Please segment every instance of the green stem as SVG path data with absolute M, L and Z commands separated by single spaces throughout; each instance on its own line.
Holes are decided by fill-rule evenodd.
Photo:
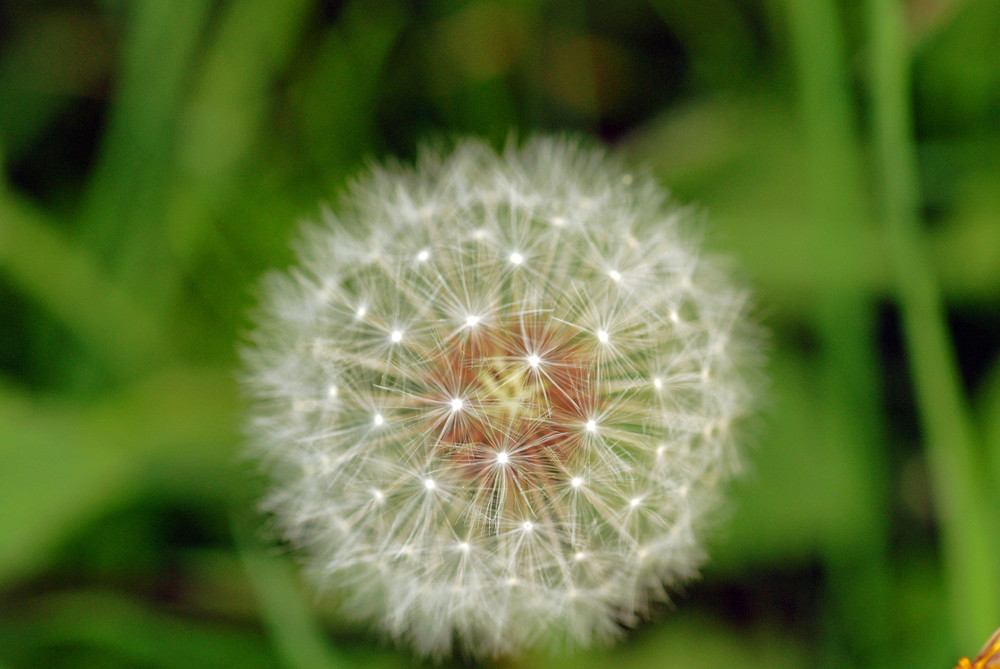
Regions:
M 252 547 L 245 534 L 246 530 L 240 527 L 235 532 L 241 560 L 260 602 L 261 617 L 270 635 L 276 651 L 289 667 L 299 669 L 317 669 L 349 666 L 327 640 L 319 623 L 304 598 L 293 571 L 285 560 L 266 556 L 257 549 Z
M 991 482 L 993 490 L 1000 489 L 1000 359 L 994 363 L 982 386 L 980 404 L 978 414 L 981 419 L 980 424 L 983 425 L 985 443 L 993 477 Z
M 857 667 L 888 667 L 887 622 L 893 584 L 888 563 L 888 515 L 884 457 L 885 430 L 880 418 L 876 353 L 874 347 L 875 308 L 869 291 L 860 283 L 844 291 L 842 286 L 826 286 L 815 302 L 815 324 L 824 362 L 817 386 L 825 411 L 816 418 L 828 447 L 841 449 L 840 457 L 850 466 L 849 484 L 856 493 L 848 497 L 857 529 L 856 540 L 846 551 L 843 545 L 824 546 L 830 598 L 838 623 L 836 629 L 849 649 L 843 651 Z M 852 120 L 854 104 L 850 94 L 846 53 L 836 4 L 830 0 L 786 0 L 785 7 L 790 29 L 792 53 L 797 72 L 800 110 L 813 181 L 811 225 L 818 243 L 811 253 L 831 256 L 838 266 L 850 266 L 869 244 L 870 211 L 862 181 L 860 141 Z
M 902 6 L 895 0 L 868 0 L 869 22 L 870 82 L 873 105 L 873 128 L 886 233 L 897 284 L 904 336 L 923 430 L 941 530 L 945 574 L 958 642 L 964 647 L 975 648 L 995 625 L 1000 611 L 1000 574 L 997 569 L 998 547 L 993 540 L 986 486 L 977 459 L 971 416 L 962 391 L 953 350 L 945 321 L 942 299 L 927 254 L 918 216 L 919 195 L 910 106 L 909 55 L 905 40 Z

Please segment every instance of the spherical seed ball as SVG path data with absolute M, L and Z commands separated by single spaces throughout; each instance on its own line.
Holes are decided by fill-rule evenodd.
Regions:
M 320 586 L 341 593 L 345 614 L 369 619 L 426 655 L 448 654 L 456 643 L 475 657 L 508 654 L 539 643 L 566 642 L 582 645 L 612 638 L 678 581 L 692 576 L 702 561 L 701 529 L 736 461 L 730 427 L 748 408 L 747 369 L 753 367 L 753 338 L 745 322 L 746 296 L 684 236 L 687 211 L 673 207 L 653 181 L 626 173 L 603 153 L 566 139 L 540 138 L 498 154 L 481 142 L 465 141 L 449 153 L 426 149 L 414 167 L 375 167 L 354 183 L 324 225 L 307 230 L 296 269 L 268 278 L 257 327 L 245 352 L 247 392 L 255 399 L 249 430 L 276 483 L 266 505 L 287 539 L 302 549 Z

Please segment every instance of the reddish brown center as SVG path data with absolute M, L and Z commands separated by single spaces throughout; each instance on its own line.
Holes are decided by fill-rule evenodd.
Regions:
M 448 407 L 458 398 L 462 408 L 432 414 L 430 431 L 439 433 L 439 453 L 467 477 L 483 483 L 503 474 L 514 482 L 551 477 L 553 473 L 564 472 L 590 417 L 598 409 L 590 376 L 594 356 L 586 355 L 579 332 L 557 321 L 521 316 L 503 322 L 468 329 L 432 364 L 433 386 L 447 390 L 439 397 L 428 398 L 436 405 Z

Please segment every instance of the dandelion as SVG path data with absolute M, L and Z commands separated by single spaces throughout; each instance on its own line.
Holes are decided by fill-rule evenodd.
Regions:
M 682 227 L 688 219 L 649 178 L 627 174 L 602 153 L 563 139 L 536 139 L 497 154 L 481 142 L 463 142 L 449 155 L 426 149 L 414 167 L 377 167 L 352 185 L 335 215 L 306 233 L 297 269 L 270 277 L 246 358 L 246 387 L 254 402 L 249 430 L 276 483 L 266 503 L 285 537 L 304 552 L 319 586 L 341 594 L 344 614 L 370 620 L 424 654 L 440 656 L 460 647 L 473 656 L 498 656 L 546 643 L 585 645 L 614 638 L 701 566 L 703 528 L 738 460 L 730 429 L 752 404 L 746 378 L 755 366 L 752 328 L 746 324 L 746 293 L 689 242 Z

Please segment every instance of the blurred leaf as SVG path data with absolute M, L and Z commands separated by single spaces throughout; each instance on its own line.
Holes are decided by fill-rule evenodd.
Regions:
M 121 375 L 128 375 L 170 358 L 173 348 L 154 318 L 138 300 L 102 274 L 93 257 L 54 229 L 42 214 L 27 204 L 18 200 L 0 184 L 0 271 L 28 297 L 36 301 L 55 319 L 60 322 L 103 362 L 107 368 Z
M 915 54 L 914 73 L 914 85 L 922 112 L 921 121 L 935 125 L 945 134 L 953 134 L 958 129 L 977 129 L 995 118 L 1000 104 L 1000 58 L 996 57 L 996 47 L 1000 40 L 1000 0 L 971 0 L 961 3 L 953 16 L 936 31 L 920 44 L 920 50 Z
M 293 0 L 276 5 L 266 0 L 237 0 L 227 5 L 202 63 L 192 97 L 185 107 L 177 150 L 179 184 L 181 191 L 192 187 L 208 205 L 217 204 L 221 194 L 227 191 L 237 176 L 242 160 L 257 137 L 269 99 L 267 93 L 293 54 L 308 11 L 312 4 L 306 0 Z M 199 225 L 206 222 L 170 218 L 171 242 L 183 259 L 195 249 Z
M 827 591 L 824 613 L 833 620 L 825 637 L 832 662 L 851 662 L 857 666 L 884 667 L 891 661 L 885 641 L 891 596 L 888 562 L 890 518 L 884 426 L 881 421 L 874 296 L 861 287 L 845 290 L 828 285 L 817 290 L 810 313 L 820 359 L 814 394 L 818 395 L 815 446 L 822 453 L 836 451 L 843 468 L 838 495 L 846 496 L 840 506 L 850 509 L 855 520 L 849 543 L 840 538 L 819 544 Z M 849 85 L 845 33 L 835 0 L 788 0 L 782 4 L 783 18 L 787 20 L 793 65 L 797 83 L 798 115 L 801 121 L 813 209 L 801 225 L 814 229 L 819 245 L 808 250 L 823 253 L 839 266 L 852 266 L 873 225 L 870 205 L 865 187 L 861 143 L 855 118 L 857 111 Z M 867 619 L 858 619 L 857 609 L 868 610 Z
M 991 468 L 991 489 L 996 490 L 1000 489 L 1000 355 L 997 355 L 982 385 L 978 398 L 977 407 L 985 445 L 987 466 Z M 995 507 L 1000 513 L 1000 499 L 995 499 Z
M 138 0 L 128 4 L 126 36 L 122 50 L 120 71 L 107 128 L 82 209 L 82 220 L 86 237 L 104 262 L 111 260 L 116 272 L 124 269 L 126 278 L 136 271 L 147 272 L 151 261 L 156 262 L 160 274 L 171 269 L 161 254 L 163 249 L 161 212 L 172 144 L 175 140 L 178 109 L 196 47 L 209 17 L 210 3 L 206 0 L 187 0 L 181 3 L 167 3 L 160 0 Z
M 712 550 L 713 569 L 740 570 L 753 563 L 779 564 L 808 559 L 822 546 L 834 551 L 846 551 L 867 540 L 856 519 L 870 515 L 858 505 L 867 504 L 867 495 L 853 475 L 852 445 L 837 442 L 850 437 L 847 433 L 825 434 L 824 408 L 815 390 L 819 371 L 815 363 L 786 351 L 776 352 L 771 367 L 773 406 L 769 411 L 766 439 L 748 455 L 749 469 L 746 479 L 736 485 L 733 497 L 734 515 L 726 523 L 723 540 Z M 836 422 L 850 424 L 849 416 L 835 416 Z
M 124 656 L 144 666 L 168 669 L 217 669 L 221 667 L 276 668 L 280 666 L 262 639 L 254 631 L 203 620 L 186 620 L 154 610 L 141 603 L 110 592 L 83 591 L 49 595 L 33 602 L 31 614 L 15 627 L 14 634 L 20 629 L 30 635 L 30 639 L 20 641 L 20 645 L 38 648 L 50 646 L 102 648 Z
M 375 116 L 376 95 L 386 59 L 404 23 L 401 8 L 389 3 L 372 3 L 367 0 L 355 0 L 343 8 L 340 22 L 326 33 L 313 62 L 296 90 L 308 154 L 315 162 L 331 171 L 334 178 L 340 178 L 344 171 L 354 166 L 363 151 L 370 147 Z
M 875 232 L 850 220 L 836 227 L 812 224 L 815 205 L 811 168 L 793 107 L 774 94 L 768 98 L 726 98 L 702 100 L 665 116 L 629 142 L 628 152 L 641 163 L 653 166 L 681 201 L 696 201 L 706 208 L 711 224 L 707 228 L 714 238 L 712 246 L 735 250 L 758 286 L 762 301 L 795 309 L 809 306 L 817 295 L 837 292 L 854 295 L 880 292 L 889 284 L 879 238 Z
M 4 27 L 13 34 L 6 34 L 0 57 L 0 136 L 9 155 L 15 159 L 29 147 L 74 97 L 95 94 L 98 86 L 110 71 L 113 53 L 107 31 L 92 13 L 73 7 L 63 7 L 57 10 L 40 13 L 18 27 Z M 73 53 L 73 58 L 60 57 L 66 53 Z
M 936 228 L 927 246 L 943 283 L 950 288 L 950 296 L 959 301 L 996 301 L 1000 294 L 1000 172 L 994 167 L 987 171 L 983 170 L 969 171 L 956 184 L 958 191 L 950 205 L 952 210 L 944 221 Z
M 609 649 L 592 650 L 554 658 L 527 658 L 522 667 L 573 667 L 578 669 L 614 667 L 618 669 L 646 669 L 652 667 L 674 667 L 688 669 L 730 667 L 742 669 L 761 669 L 811 667 L 800 643 L 788 635 L 764 627 L 738 630 L 727 629 L 717 620 L 703 619 L 674 612 L 656 626 L 632 635 L 628 643 Z
M 667 0 L 653 0 L 651 4 L 663 19 L 669 30 L 679 38 L 692 62 L 691 66 L 694 74 L 699 83 L 723 87 L 736 83 L 753 72 L 751 65 L 756 53 L 752 31 L 739 7 L 739 3 L 732 0 L 701 0 L 689 1 Z
M 276 650 L 290 669 L 314 669 L 350 666 L 339 657 L 326 639 L 312 612 L 304 600 L 301 586 L 288 563 L 283 559 L 276 556 L 268 557 L 258 550 L 250 547 L 243 538 L 240 553 L 244 568 L 254 587 L 260 603 L 261 615 L 268 629 Z
M 946 320 L 944 299 L 926 248 L 915 138 L 911 75 L 912 57 L 900 5 L 892 0 L 867 0 L 870 111 L 876 167 L 875 185 L 881 197 L 879 213 L 894 277 L 894 294 L 899 304 L 902 329 L 933 490 L 941 541 L 942 567 L 948 590 L 953 629 L 960 644 L 972 647 L 976 636 L 987 634 L 1000 610 L 1000 573 L 995 569 L 1000 546 L 995 535 L 996 515 L 978 460 L 979 443 L 960 377 L 951 333 Z
M 853 295 L 886 296 L 891 289 L 882 236 L 874 227 L 812 225 L 815 209 L 811 194 L 816 192 L 808 178 L 813 169 L 801 147 L 803 139 L 792 108 L 776 94 L 767 98 L 734 96 L 699 100 L 669 112 L 630 137 L 623 150 L 635 161 L 652 167 L 681 202 L 695 201 L 706 209 L 713 246 L 737 251 L 741 265 L 753 278 L 763 302 L 795 311 L 809 306 L 816 294 L 829 291 Z M 946 223 L 931 230 L 928 245 L 944 290 L 949 297 L 968 300 L 996 299 L 1000 282 L 1000 220 L 996 215 L 1000 186 L 994 168 L 968 169 L 956 182 L 955 211 Z M 969 162 L 966 147 L 955 145 L 938 150 L 934 159 Z M 993 159 L 995 141 L 976 151 Z
M 0 469 L 0 564 L 0 583 L 26 571 L 42 568 L 55 545 L 110 505 L 132 495 L 138 467 L 163 457 L 195 467 L 229 457 L 234 434 L 235 398 L 228 375 L 211 370 L 176 370 L 146 379 L 121 393 L 86 407 L 64 400 L 36 401 L 9 389 L 0 390 Z
M 105 444 L 77 436 L 58 411 L 47 412 L 44 419 L 28 400 L 4 392 L 0 397 L 0 434 L 4 435 L 0 448 L 0 551 L 0 583 L 29 570 L 41 568 L 56 543 L 70 533 L 81 523 L 91 519 L 94 513 L 124 495 L 128 485 L 131 462 L 124 454 L 105 448 Z

